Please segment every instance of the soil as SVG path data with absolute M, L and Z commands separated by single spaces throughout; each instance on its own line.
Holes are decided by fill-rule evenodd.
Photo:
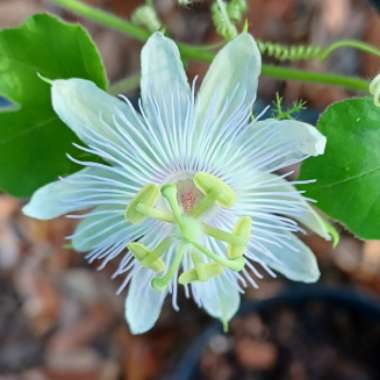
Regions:
M 202 377 L 198 380 L 370 380 L 379 378 L 380 364 L 378 353 L 380 349 L 380 322 L 357 310 L 352 310 L 330 302 L 311 301 L 293 308 L 285 305 L 272 306 L 269 310 L 258 314 L 249 314 L 234 321 L 231 327 L 231 336 L 214 335 L 202 356 L 200 366 Z

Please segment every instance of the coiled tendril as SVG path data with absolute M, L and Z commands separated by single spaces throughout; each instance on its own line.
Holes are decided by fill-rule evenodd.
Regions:
M 323 51 L 322 47 L 302 45 L 294 46 L 289 46 L 277 43 L 268 42 L 260 40 L 256 40 L 261 54 L 271 57 L 275 58 L 280 61 L 296 61 L 313 59 L 320 58 Z
M 215 0 L 211 7 L 211 11 L 213 23 L 218 34 L 226 39 L 230 39 L 234 38 L 237 34 L 237 29 L 229 14 L 227 5 L 224 0 Z
M 288 61 L 292 62 L 304 60 L 317 59 L 322 61 L 328 58 L 336 50 L 340 48 L 353 48 L 375 56 L 380 57 L 380 50 L 372 46 L 361 41 L 347 39 L 338 41 L 324 48 L 318 46 L 308 45 L 295 45 L 291 46 L 259 40 L 257 42 L 261 54 L 274 58 L 280 61 Z
M 228 4 L 227 5 L 227 11 L 230 18 L 232 20 L 236 22 L 240 22 L 247 9 L 247 7 L 246 0 L 230 0 Z

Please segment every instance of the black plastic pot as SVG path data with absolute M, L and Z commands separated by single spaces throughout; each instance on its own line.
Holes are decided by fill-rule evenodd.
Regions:
M 238 316 L 243 316 L 253 314 L 262 314 L 275 313 L 284 306 L 298 312 L 306 305 L 312 302 L 318 302 L 326 305 L 332 309 L 343 309 L 370 321 L 380 324 L 380 302 L 356 291 L 347 289 L 323 287 L 324 286 L 302 286 L 289 289 L 275 297 L 265 300 L 244 304 Z M 165 380 L 201 380 L 202 378 L 199 365 L 202 354 L 213 337 L 222 333 L 219 323 L 215 322 L 198 337 L 182 358 L 173 374 Z M 317 330 L 312 333 L 317 334 Z
M 377 11 L 380 12 L 380 0 L 369 0 L 371 4 L 375 7 L 376 7 Z

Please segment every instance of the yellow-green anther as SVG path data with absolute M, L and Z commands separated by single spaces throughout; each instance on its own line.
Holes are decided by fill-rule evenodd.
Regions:
M 149 208 L 154 206 L 158 200 L 160 193 L 159 186 L 152 184 L 148 184 L 142 188 L 138 194 L 132 199 L 127 208 L 125 214 L 125 218 L 131 223 L 139 223 L 143 221 L 147 216 L 147 215 L 141 212 L 141 206 L 145 206 Z M 140 206 L 140 211 L 138 210 Z
M 199 172 L 194 175 L 193 180 L 195 185 L 205 196 L 196 204 L 191 212 L 191 216 L 197 217 L 201 215 L 213 207 L 215 203 L 222 207 L 229 208 L 233 206 L 236 200 L 236 195 L 232 189 L 220 179 L 214 176 L 203 172 Z
M 129 250 L 135 257 L 139 261 L 142 266 L 152 269 L 155 272 L 160 272 L 165 270 L 165 264 L 154 251 L 150 251 L 146 246 L 140 243 L 129 243 L 127 246 Z
M 134 255 L 136 259 L 140 261 L 141 260 L 146 256 L 149 251 L 149 249 L 142 244 L 140 243 L 132 242 L 127 245 L 128 250 Z
M 210 225 L 203 224 L 202 227 L 203 227 L 203 231 L 210 236 L 213 237 L 218 240 L 226 242 L 232 245 L 243 246 L 246 244 L 246 240 L 242 238 L 238 235 L 236 233 L 232 233 L 224 231 L 214 227 L 208 226 Z
M 147 266 L 151 265 L 153 263 L 158 259 L 169 249 L 172 239 L 170 238 L 166 238 L 159 243 L 157 247 L 146 256 L 142 259 L 141 264 Z
M 215 194 L 217 203 L 225 208 L 229 208 L 233 206 L 236 200 L 236 195 L 234 191 L 230 187 L 217 177 L 203 172 L 199 172 L 194 175 L 193 181 L 197 188 L 206 195 L 211 194 Z
M 179 277 L 178 282 L 183 285 L 193 282 L 197 281 L 204 282 L 219 275 L 224 272 L 224 267 L 217 263 L 205 263 L 203 264 L 198 264 L 192 269 L 188 271 L 182 273 Z
M 192 282 L 199 281 L 198 274 L 196 270 L 197 269 L 191 269 L 191 270 L 183 272 L 179 277 L 178 279 L 178 283 L 182 285 L 184 285 L 188 284 Z
M 185 243 L 180 243 L 177 249 L 177 251 L 172 261 L 170 266 L 167 271 L 163 276 L 160 276 L 153 278 L 151 284 L 154 289 L 161 291 L 166 289 L 175 274 L 178 270 L 180 265 L 187 246 Z
M 248 242 L 251 234 L 252 221 L 250 217 L 246 216 L 239 219 L 233 231 L 233 235 L 235 236 L 243 242 L 243 244 L 230 244 L 228 250 L 228 257 L 231 259 L 235 259 L 243 256 Z
M 192 246 L 202 253 L 214 261 L 220 264 L 225 267 L 238 272 L 243 269 L 244 266 L 246 261 L 243 257 L 238 258 L 234 259 L 226 259 L 212 252 L 206 248 L 194 241 L 191 241 Z

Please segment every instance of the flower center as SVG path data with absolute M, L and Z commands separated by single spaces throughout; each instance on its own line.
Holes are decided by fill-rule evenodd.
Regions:
M 170 183 L 161 186 L 150 184 L 145 186 L 128 205 L 124 217 L 131 223 L 142 223 L 147 217 L 176 225 L 175 234 L 162 240 L 153 251 L 140 243 L 131 243 L 127 246 L 139 263 L 157 273 L 165 272 L 154 277 L 151 285 L 158 290 L 165 290 L 179 269 L 185 254 L 189 254 L 193 268 L 179 275 L 178 282 L 184 285 L 196 281 L 206 281 L 221 274 L 226 268 L 236 271 L 242 270 L 245 264 L 244 255 L 251 231 L 251 217 L 241 217 L 232 232 L 224 231 L 208 225 L 201 220 L 202 216 L 216 205 L 220 207 L 229 208 L 233 206 L 236 196 L 231 188 L 218 178 L 203 172 L 199 172 L 191 179 L 179 180 L 176 184 Z M 228 244 L 226 256 L 216 254 L 201 244 L 203 234 Z M 171 259 L 167 269 L 162 257 L 176 240 L 178 249 Z M 155 207 L 161 196 L 167 206 L 166 210 Z

